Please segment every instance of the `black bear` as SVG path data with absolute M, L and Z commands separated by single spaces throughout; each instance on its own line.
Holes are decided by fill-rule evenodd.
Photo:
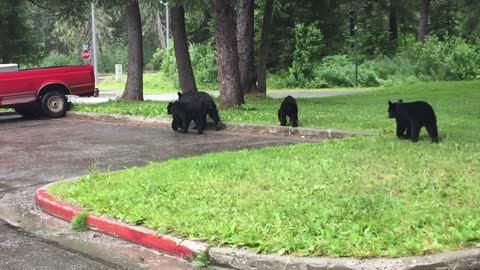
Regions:
M 205 92 L 200 92 L 191 91 L 183 94 L 180 92 L 178 92 L 178 96 L 179 96 L 178 100 L 181 102 L 186 102 L 201 103 L 205 105 L 207 115 L 214 121 L 215 126 L 216 130 L 220 130 L 220 119 L 217 107 L 211 95 Z M 205 123 L 205 128 L 206 126 L 206 122 Z
M 206 110 L 204 104 L 198 103 L 189 103 L 176 101 L 169 103 L 167 109 L 169 115 L 170 113 L 173 117 L 172 123 L 171 125 L 173 130 L 177 132 L 180 127 L 182 133 L 187 133 L 191 121 L 193 120 L 196 125 L 198 130 L 198 134 L 202 134 L 205 128 L 206 118 Z
M 278 116 L 280 123 L 281 126 L 285 126 L 287 122 L 286 119 L 287 115 L 289 118 L 289 120 L 292 125 L 292 127 L 297 127 L 298 125 L 298 107 L 295 98 L 291 96 L 287 96 L 282 102 L 278 111 Z
M 396 134 L 399 139 L 409 139 L 414 142 L 417 142 L 421 128 L 425 127 L 430 137 L 432 142 L 439 143 L 436 116 L 433 109 L 427 102 L 419 101 L 404 103 L 401 99 L 397 102 L 391 103 L 393 102 L 388 101 L 388 118 L 396 118 Z

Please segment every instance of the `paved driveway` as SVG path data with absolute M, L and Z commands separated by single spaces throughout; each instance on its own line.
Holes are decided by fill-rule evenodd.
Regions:
M 161 127 L 76 120 L 70 118 L 37 120 L 27 120 L 15 115 L 0 113 L 0 270 L 17 269 L 192 269 L 190 265 L 129 243 L 93 232 L 72 232 L 68 230 L 68 225 L 37 210 L 34 203 L 34 193 L 37 188 L 51 182 L 85 175 L 93 165 L 101 171 L 121 169 L 127 167 L 144 165 L 151 161 L 158 161 L 179 157 L 202 154 L 207 152 L 261 147 L 276 144 L 287 144 L 303 142 L 300 138 L 273 136 L 267 137 L 208 130 L 204 135 L 175 133 L 170 129 Z

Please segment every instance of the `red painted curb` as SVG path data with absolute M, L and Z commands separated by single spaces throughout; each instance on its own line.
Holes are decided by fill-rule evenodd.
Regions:
M 171 236 L 158 235 L 153 230 L 143 227 L 130 225 L 106 218 L 89 215 L 87 218 L 87 224 L 100 232 L 113 236 L 150 248 L 183 258 L 191 258 L 201 252 L 180 243 L 183 241 Z M 36 191 L 35 197 L 36 203 L 44 212 L 70 222 L 74 216 L 83 212 L 82 208 L 71 206 L 49 194 L 46 188 L 41 188 Z

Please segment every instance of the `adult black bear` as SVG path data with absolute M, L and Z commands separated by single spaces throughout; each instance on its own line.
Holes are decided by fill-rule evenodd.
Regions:
M 214 121 L 215 126 L 216 130 L 220 130 L 220 119 L 217 107 L 211 95 L 205 92 L 199 92 L 191 91 L 183 94 L 180 92 L 178 92 L 178 96 L 179 96 L 178 100 L 181 102 L 186 102 L 201 103 L 205 105 L 207 115 Z M 206 122 L 205 123 L 205 128 L 206 126 Z
M 278 111 L 278 116 L 280 123 L 281 126 L 285 126 L 287 121 L 286 122 L 286 118 L 288 115 L 289 119 L 289 120 L 292 125 L 292 127 L 297 127 L 298 125 L 298 107 L 295 98 L 291 96 L 287 96 L 282 102 L 280 107 Z
M 198 130 L 198 134 L 202 134 L 205 128 L 206 118 L 206 110 L 204 104 L 198 103 L 188 103 L 176 101 L 169 103 L 167 109 L 169 115 L 170 113 L 173 117 L 172 123 L 171 125 L 173 130 L 177 132 L 180 127 L 182 133 L 187 133 L 191 121 L 193 120 L 196 125 Z
M 432 142 L 439 143 L 436 117 L 433 108 L 427 103 L 423 101 L 404 103 L 401 99 L 397 102 L 393 103 L 388 100 L 388 114 L 389 118 L 395 118 L 397 127 L 396 130 L 396 134 L 399 139 L 409 139 L 414 142 L 417 142 L 421 128 L 425 127 L 430 137 Z

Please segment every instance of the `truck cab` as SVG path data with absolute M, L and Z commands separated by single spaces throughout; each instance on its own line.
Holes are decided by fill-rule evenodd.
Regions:
M 17 64 L 6 64 L 0 65 L 0 108 L 14 108 L 16 112 L 24 116 L 31 116 L 44 115 L 50 117 L 63 117 L 66 113 L 69 107 L 66 95 L 91 96 L 97 95 L 98 91 L 95 87 L 95 82 L 93 69 L 92 65 L 65 66 L 25 69 L 19 69 Z

